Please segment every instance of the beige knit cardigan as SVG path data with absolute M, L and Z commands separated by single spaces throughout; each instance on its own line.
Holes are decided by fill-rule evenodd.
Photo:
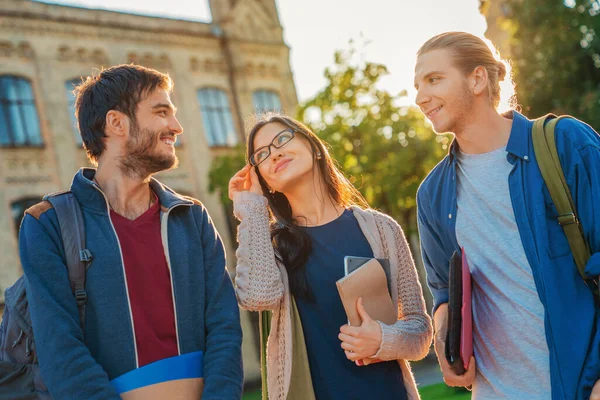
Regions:
M 238 230 L 237 268 L 235 281 L 237 299 L 242 308 L 253 311 L 271 310 L 273 314 L 267 347 L 267 385 L 270 400 L 285 400 L 290 387 L 292 360 L 291 298 L 286 268 L 276 261 L 269 230 L 269 218 L 266 197 L 246 191 L 234 195 L 234 214 L 241 221 Z M 408 360 L 420 360 L 428 354 L 432 338 L 432 326 L 430 317 L 426 313 L 422 290 L 408 245 L 400 226 L 390 217 L 374 210 L 365 210 L 352 206 L 352 210 L 376 258 L 389 258 L 393 281 L 392 288 L 392 298 L 398 305 L 398 321 L 392 325 L 380 324 L 382 331 L 382 343 L 375 357 L 384 360 L 398 360 L 402 370 L 404 383 L 410 400 L 420 399 Z

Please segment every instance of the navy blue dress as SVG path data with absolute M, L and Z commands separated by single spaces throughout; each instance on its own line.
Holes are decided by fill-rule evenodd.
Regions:
M 336 287 L 336 281 L 344 276 L 344 267 L 343 260 L 345 256 L 373 257 L 373 253 L 351 210 L 345 210 L 342 215 L 330 223 L 321 226 L 301 228 L 312 238 L 312 250 L 305 267 L 308 285 L 314 297 L 314 302 L 296 298 L 305 338 L 312 381 L 317 400 L 387 399 L 406 400 L 407 396 L 400 367 L 396 360 L 358 367 L 354 362 L 347 359 L 338 336 L 340 327 L 347 323 L 347 318 Z

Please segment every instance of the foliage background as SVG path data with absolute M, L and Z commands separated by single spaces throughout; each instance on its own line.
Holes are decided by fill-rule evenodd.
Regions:
M 495 43 L 500 46 L 504 56 L 510 56 L 512 62 L 518 102 L 527 116 L 533 118 L 552 112 L 556 114 L 570 114 L 588 123 L 598 131 L 600 127 L 600 42 L 597 37 L 600 30 L 600 1 L 596 0 L 500 0 L 502 13 L 496 22 L 497 26 L 507 33 L 508 43 Z M 480 1 L 484 14 L 498 0 Z

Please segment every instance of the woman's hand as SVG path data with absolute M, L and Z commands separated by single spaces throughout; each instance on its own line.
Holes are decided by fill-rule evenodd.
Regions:
M 250 164 L 248 164 L 233 176 L 229 182 L 228 192 L 230 200 L 233 200 L 234 195 L 241 192 L 245 191 L 249 191 L 260 195 L 264 195 L 254 166 L 253 168 Z
M 357 302 L 357 310 L 362 320 L 361 327 L 354 327 L 347 325 L 341 326 L 338 338 L 342 341 L 341 346 L 345 351 L 346 357 L 350 360 L 355 361 L 368 358 L 374 356 L 380 349 L 382 338 L 382 332 L 379 323 L 371 318 L 365 310 L 362 301 L 360 297 Z

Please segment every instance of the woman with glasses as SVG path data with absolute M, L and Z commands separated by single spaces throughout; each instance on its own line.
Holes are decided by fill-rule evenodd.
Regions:
M 239 220 L 236 280 L 236 292 L 241 307 L 255 311 L 273 311 L 266 355 L 268 399 L 303 399 L 415 399 L 419 397 L 407 360 L 419 360 L 428 353 L 432 337 L 432 330 L 412 257 L 402 230 L 392 218 L 369 208 L 362 196 L 337 168 L 322 140 L 301 123 L 282 114 L 264 114 L 250 131 L 247 144 L 248 165 L 233 176 L 229 185 L 229 197 L 234 201 L 234 213 Z M 357 309 L 363 321 L 361 326 L 348 326 L 345 312 L 336 287 L 336 281 L 344 276 L 344 256 L 387 258 L 390 262 L 392 299 L 398 304 L 398 321 L 390 326 L 372 319 L 358 300 Z

